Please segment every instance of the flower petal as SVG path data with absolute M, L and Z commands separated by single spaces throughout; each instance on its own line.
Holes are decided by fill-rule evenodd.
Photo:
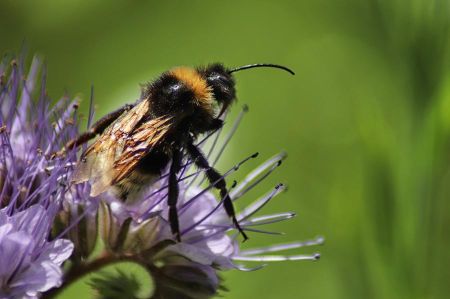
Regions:
M 47 244 L 44 248 L 42 253 L 37 261 L 41 261 L 43 262 L 47 260 L 59 266 L 66 260 L 70 257 L 73 251 L 74 247 L 73 243 L 71 241 L 63 239 L 59 239 Z

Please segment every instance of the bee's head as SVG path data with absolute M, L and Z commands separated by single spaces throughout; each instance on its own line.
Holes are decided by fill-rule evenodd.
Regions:
M 165 73 L 157 80 L 144 90 L 142 97 L 152 99 L 152 112 L 157 116 L 174 113 L 180 116 L 184 115 L 188 118 L 187 122 L 191 128 L 196 128 L 197 133 L 208 131 L 211 127 L 229 107 L 236 97 L 235 83 L 232 73 L 242 70 L 257 67 L 268 67 L 279 68 L 294 74 L 291 70 L 283 66 L 271 64 L 256 64 L 248 65 L 232 69 L 228 69 L 219 63 L 195 69 L 187 67 L 177 67 Z
M 206 67 L 201 67 L 196 69 L 188 67 L 178 67 L 171 70 L 164 77 L 160 88 L 155 88 L 164 93 L 163 98 L 172 98 L 172 100 L 165 101 L 185 110 L 190 106 L 191 110 L 195 111 L 194 113 L 208 123 L 207 118 L 212 119 L 219 117 L 233 101 L 235 98 L 235 84 L 231 74 L 222 64 L 212 64 Z
M 199 70 L 199 71 L 205 79 L 208 85 L 212 91 L 214 100 L 221 106 L 221 110 L 219 116 L 224 113 L 236 97 L 235 82 L 232 73 L 243 70 L 258 67 L 269 67 L 282 69 L 294 75 L 294 72 L 288 68 L 280 65 L 272 64 L 255 64 L 247 65 L 232 69 L 225 68 L 222 64 L 216 63 L 217 64 L 212 64 L 205 68 Z
M 236 97 L 235 83 L 233 78 L 230 72 L 221 64 L 216 63 L 210 65 L 205 68 L 199 69 L 199 71 L 203 78 L 205 79 L 208 86 L 211 90 L 213 98 L 216 102 L 221 108 L 220 115 L 227 109 Z

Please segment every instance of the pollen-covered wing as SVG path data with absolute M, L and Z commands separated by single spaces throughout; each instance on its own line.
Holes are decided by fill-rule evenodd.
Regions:
M 91 183 L 91 196 L 96 196 L 105 191 L 110 187 L 129 175 L 135 168 L 137 164 L 165 135 L 169 130 L 171 124 L 172 116 L 161 117 L 142 122 L 142 120 L 149 110 L 150 106 L 149 100 L 145 99 L 140 102 L 128 112 L 124 112 L 117 120 L 112 123 L 94 143 L 90 145 L 83 155 L 76 169 L 72 180 L 76 183 L 88 181 Z

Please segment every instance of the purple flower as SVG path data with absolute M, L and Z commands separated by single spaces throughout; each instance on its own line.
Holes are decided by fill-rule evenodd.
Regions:
M 35 58 L 27 75 L 24 70 L 23 59 L 12 61 L 9 66 L 4 63 L 0 65 L 1 84 L 0 89 L 0 181 L 1 198 L 0 207 L 9 206 L 9 211 L 16 210 L 21 210 L 37 202 L 47 206 L 59 200 L 66 193 L 67 179 L 67 167 L 76 160 L 76 156 L 71 152 L 65 159 L 50 160 L 49 156 L 60 148 L 68 140 L 77 134 L 77 127 L 73 125 L 75 121 L 72 117 L 77 107 L 76 101 L 70 101 L 66 98 L 61 99 L 55 106 L 51 107 L 45 88 L 45 73 L 38 75 L 42 68 L 39 59 Z M 37 82 L 41 78 L 40 84 Z
M 74 160 L 74 154 L 58 161 L 51 161 L 48 156 L 70 137 L 75 135 L 77 130 L 70 118 L 76 107 L 66 99 L 61 100 L 58 104 L 50 108 L 45 89 L 45 74 L 39 75 L 42 69 L 39 60 L 35 57 L 27 75 L 22 59 L 0 64 L 0 273 L 0 298 L 36 298 L 38 294 L 60 285 L 62 281 L 61 265 L 72 253 L 73 245 L 70 241 L 56 237 L 50 240 L 50 234 L 55 216 L 61 210 L 61 199 L 67 191 L 67 165 Z
M 36 298 L 39 293 L 60 285 L 62 281 L 62 271 L 60 267 L 63 262 L 71 255 L 73 249 L 73 245 L 70 241 L 62 239 L 57 239 L 52 241 L 48 241 L 48 236 L 51 226 L 51 218 L 49 211 L 37 204 L 10 216 L 7 212 L 7 208 L 0 210 L 0 298 Z

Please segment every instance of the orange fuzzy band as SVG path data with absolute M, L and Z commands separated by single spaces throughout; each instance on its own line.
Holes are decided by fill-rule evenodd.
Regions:
M 172 75 L 185 84 L 194 92 L 195 97 L 199 104 L 201 106 L 205 109 L 210 110 L 212 105 L 212 93 L 211 89 L 207 84 L 207 83 L 200 75 L 196 70 L 191 68 L 185 67 L 179 67 L 169 71 Z

